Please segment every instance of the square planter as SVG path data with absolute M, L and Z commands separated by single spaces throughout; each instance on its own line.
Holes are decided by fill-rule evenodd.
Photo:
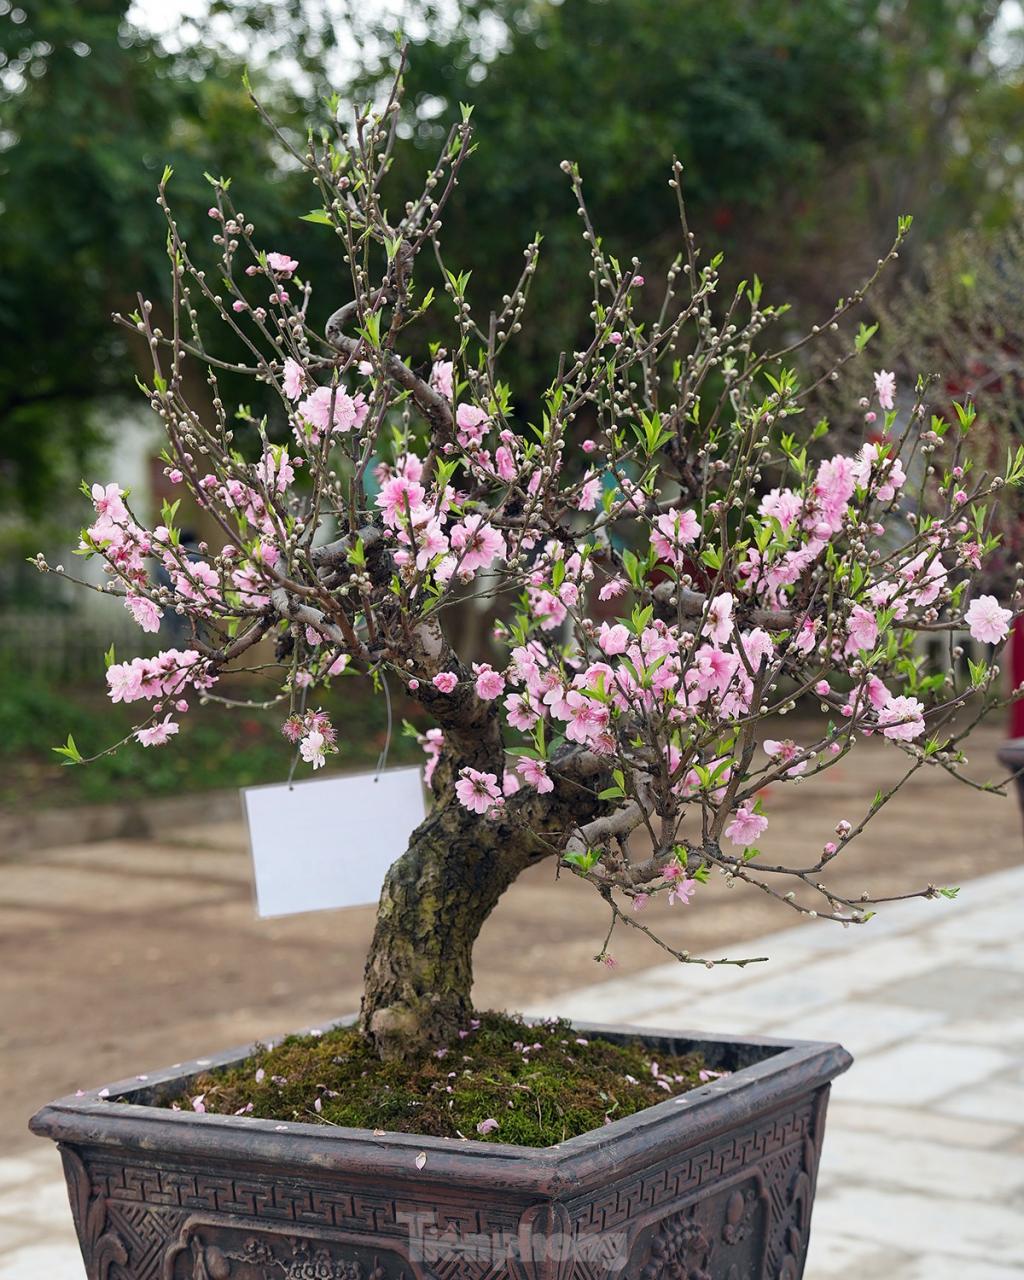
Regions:
M 59 1143 L 88 1280 L 601 1280 L 798 1280 L 803 1273 L 830 1080 L 850 1066 L 851 1057 L 838 1045 L 582 1025 L 580 1031 L 614 1040 L 638 1037 L 660 1054 L 702 1050 L 710 1067 L 733 1074 L 547 1149 L 167 1110 L 151 1104 L 187 1091 L 191 1078 L 249 1056 L 252 1046 L 110 1087 L 51 1103 L 32 1117 L 32 1130 Z

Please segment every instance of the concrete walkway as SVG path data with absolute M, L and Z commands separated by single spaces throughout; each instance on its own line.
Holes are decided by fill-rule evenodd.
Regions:
M 865 931 L 803 927 L 769 936 L 744 953 L 770 955 L 770 972 L 683 969 L 674 964 L 577 992 L 531 1012 L 554 1012 L 580 1020 L 772 1035 L 842 1042 L 855 1056 L 854 1066 L 833 1085 L 805 1280 L 1024 1280 L 1024 868 L 969 881 L 955 902 L 911 902 L 884 909 Z
M 967 882 L 956 902 L 912 903 L 889 908 L 862 931 L 807 925 L 746 944 L 748 954 L 769 954 L 774 962 L 766 971 L 690 970 L 672 964 L 562 995 L 531 1012 L 556 1012 L 583 1020 L 839 1040 L 857 1056 L 855 1066 L 834 1085 L 806 1280 L 1024 1280 L 1024 867 Z M 0 1280 L 84 1280 L 55 1151 L 41 1144 L 0 1162 Z

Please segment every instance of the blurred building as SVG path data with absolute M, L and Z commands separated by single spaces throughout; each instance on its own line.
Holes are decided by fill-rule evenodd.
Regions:
M 144 652 L 152 638 L 140 632 L 121 602 L 52 575 L 40 575 L 27 558 L 40 550 L 52 566 L 63 565 L 68 574 L 99 587 L 106 580 L 99 559 L 75 555 L 81 528 L 92 520 L 91 508 L 69 476 L 65 489 L 56 495 L 47 522 L 27 526 L 25 517 L 16 511 L 0 512 L 0 546 L 11 550 L 0 557 L 0 661 L 15 663 L 20 670 L 51 676 L 55 681 L 74 680 L 87 671 L 94 674 L 99 657 L 113 642 L 120 656 Z M 109 442 L 83 479 L 90 484 L 115 479 L 131 493 L 132 508 L 142 522 L 152 524 L 166 495 L 167 482 L 159 456 L 161 437 L 158 420 L 144 406 L 138 410 L 115 405 L 104 430 Z

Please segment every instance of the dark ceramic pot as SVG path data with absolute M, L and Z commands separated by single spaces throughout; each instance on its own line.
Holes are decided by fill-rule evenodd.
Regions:
M 803 1273 L 830 1082 L 852 1062 L 839 1045 L 588 1026 L 580 1029 L 612 1040 L 638 1035 L 658 1053 L 684 1053 L 699 1047 L 711 1066 L 732 1075 L 551 1148 L 541 1149 L 172 1111 L 146 1105 L 181 1093 L 196 1074 L 246 1057 L 251 1048 L 197 1062 L 45 1106 L 31 1121 L 32 1130 L 59 1143 L 88 1280 L 605 1280 L 799 1280 Z

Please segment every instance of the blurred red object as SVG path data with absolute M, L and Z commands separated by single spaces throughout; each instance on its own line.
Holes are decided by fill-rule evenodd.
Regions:
M 1024 617 L 1018 617 L 1014 623 L 1011 635 L 1009 656 L 1012 687 L 1016 689 L 1024 680 Z M 1024 738 L 1024 698 L 1011 703 L 1009 737 L 1014 738 Z

